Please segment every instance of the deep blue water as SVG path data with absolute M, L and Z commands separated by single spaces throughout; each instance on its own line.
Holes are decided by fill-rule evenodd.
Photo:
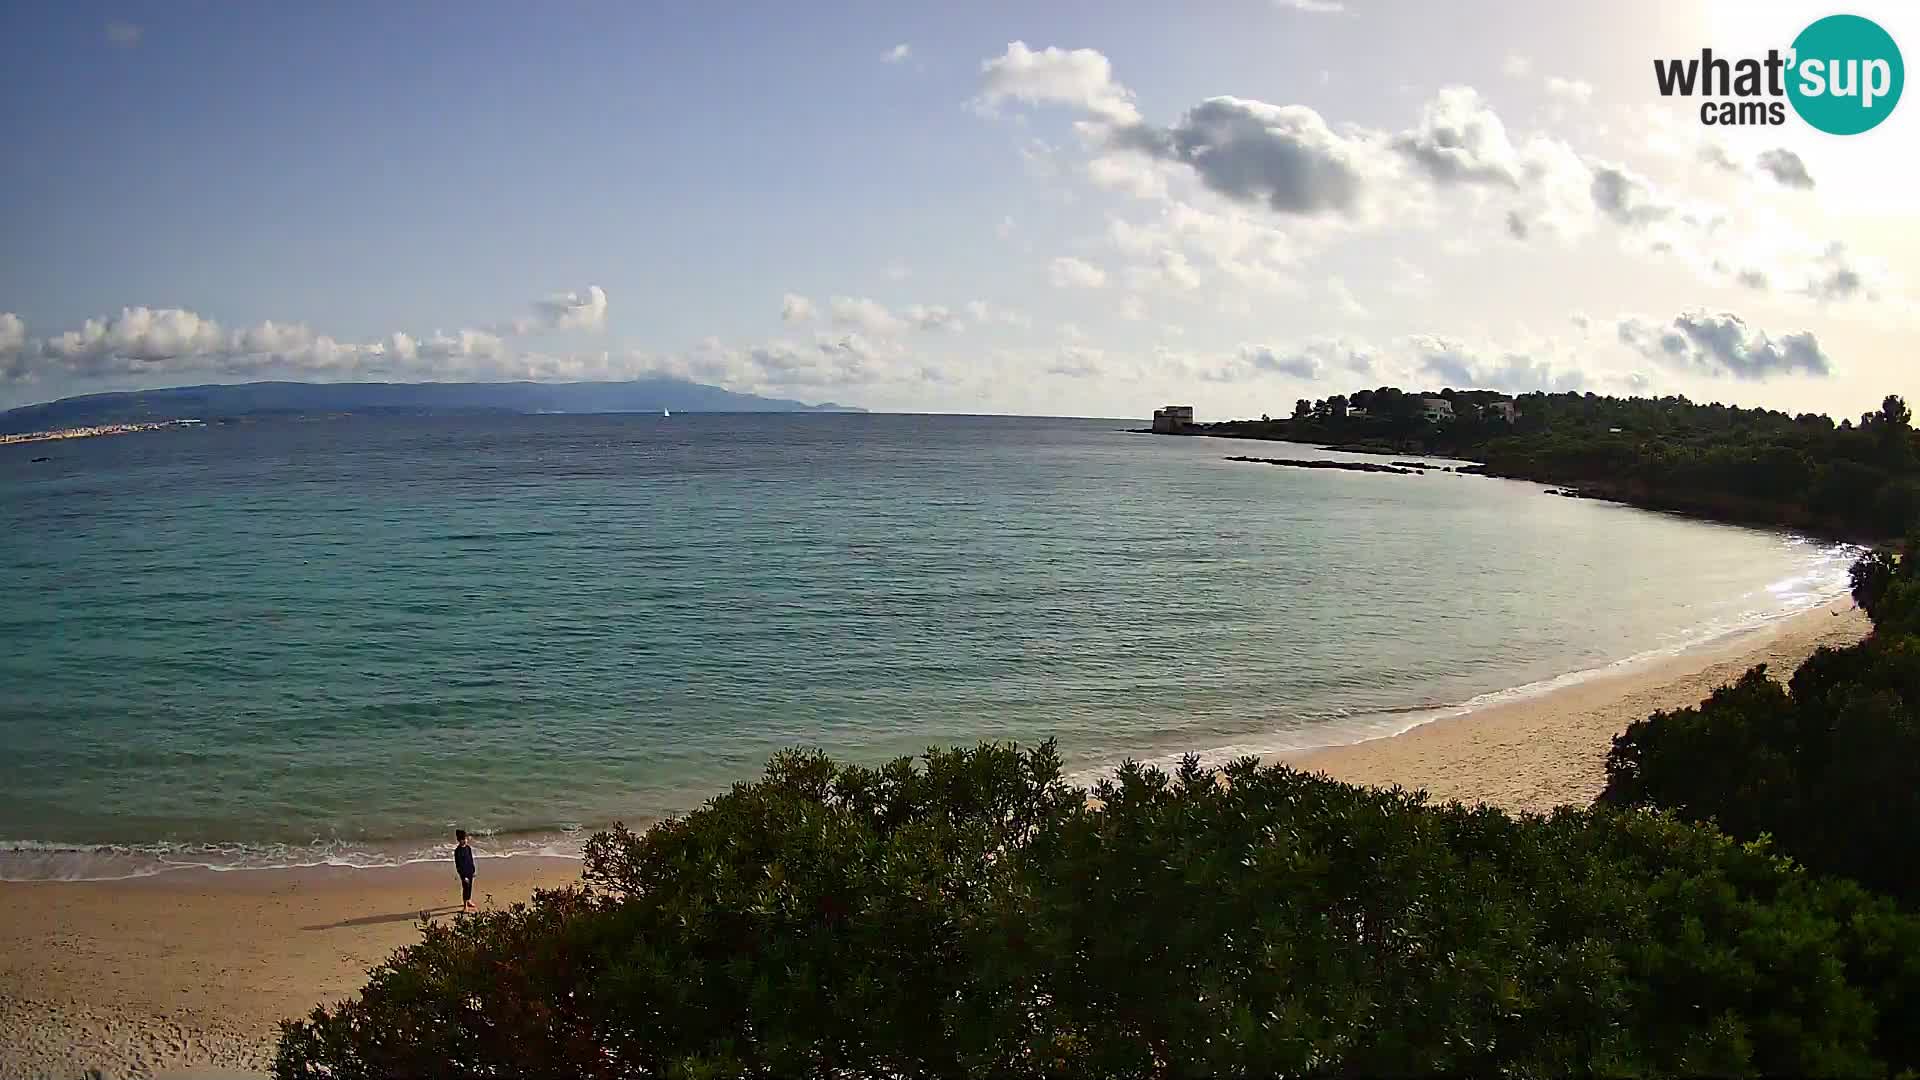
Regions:
M 866 761 L 979 739 L 1058 740 L 1075 769 L 1194 751 L 1297 749 L 1397 729 L 1440 707 L 1720 634 L 1842 592 L 1846 553 L 1784 536 L 1544 495 L 1536 485 L 1443 474 L 1410 477 L 1295 470 L 1223 461 L 1247 443 L 1124 434 L 1132 422 L 883 415 L 693 415 L 278 421 L 0 448 L 0 839 L 12 845 L 0 876 L 117 872 L 166 859 L 227 865 L 397 858 L 457 824 L 496 832 L 495 849 L 551 843 L 554 830 L 680 812 L 756 771 L 774 749 L 803 743 Z

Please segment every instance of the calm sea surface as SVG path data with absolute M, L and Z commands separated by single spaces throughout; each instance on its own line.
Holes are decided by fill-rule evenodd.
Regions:
M 1121 421 L 846 415 L 694 415 L 278 421 L 0 449 L 0 877 L 111 876 L 177 863 L 229 866 L 390 861 L 421 852 L 454 824 L 492 832 L 492 851 L 565 847 L 569 830 L 687 810 L 796 743 L 871 762 L 938 744 L 1056 737 L 1074 770 L 1200 750 L 1217 756 L 1325 745 L 1398 730 L 1466 703 L 1750 626 L 1843 593 L 1848 552 L 1829 545 L 1542 494 L 1539 486 L 1473 477 L 1312 472 L 1223 461 L 1250 443 L 1126 435 Z M 1349 458 L 1304 447 L 1250 444 L 1256 453 Z

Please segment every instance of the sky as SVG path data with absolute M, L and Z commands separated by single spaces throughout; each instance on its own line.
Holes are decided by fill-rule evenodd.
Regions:
M 1360 0 L 919 4 L 525 5 L 86 3 L 0 5 L 0 408 L 105 390 L 270 378 L 394 381 L 623 379 L 664 374 L 745 391 L 886 410 L 1134 417 L 1165 403 L 1193 404 L 1200 420 L 1291 411 L 1293 401 L 1381 385 L 1652 394 L 1852 416 L 1915 390 L 1916 259 L 1920 252 L 1920 102 L 1902 103 L 1871 132 L 1828 136 L 1787 111 L 1782 125 L 1703 126 L 1697 99 L 1659 96 L 1655 58 L 1764 55 L 1836 9 L 1865 15 L 1920 50 L 1920 8 L 1908 3 L 1426 3 Z

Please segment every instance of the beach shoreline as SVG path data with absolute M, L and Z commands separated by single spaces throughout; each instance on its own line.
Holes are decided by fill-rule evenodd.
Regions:
M 180 1075 L 187 1070 L 225 1070 L 216 1075 L 262 1075 L 270 1062 L 278 1021 L 350 996 L 362 986 L 368 969 L 418 937 L 418 918 L 449 919 L 459 907 L 460 890 L 450 861 L 363 870 L 336 867 L 227 871 L 187 869 L 119 880 L 0 882 L 0 1046 L 0 1076 L 71 1078 L 97 1068 L 107 1077 Z M 579 879 L 578 860 L 530 855 L 481 862 L 474 897 L 483 906 L 504 906 Z
M 1434 802 L 1486 803 L 1511 812 L 1545 813 L 1561 805 L 1589 806 L 1605 786 L 1604 762 L 1614 736 L 1654 712 L 1696 705 L 1715 689 L 1736 680 L 1755 664 L 1767 664 L 1770 675 L 1784 680 L 1817 648 L 1853 645 L 1871 632 L 1871 623 L 1850 599 L 1839 598 L 1782 618 L 1707 641 L 1681 651 L 1605 669 L 1548 690 L 1438 717 L 1396 733 L 1362 741 L 1283 753 L 1277 758 L 1297 768 L 1351 783 L 1424 790 Z
M 163 1076 L 210 1068 L 256 1076 L 267 1067 L 279 1020 L 350 995 L 362 985 L 367 969 L 416 937 L 420 912 L 444 920 L 458 903 L 457 883 L 444 863 L 361 869 L 329 866 L 227 871 L 184 869 L 116 880 L 0 882 L 0 1045 L 0 1076 L 71 1077 L 93 1067 L 107 1076 Z M 1269 757 L 1348 782 L 1426 790 L 1434 801 L 1485 802 L 1513 812 L 1545 812 L 1559 805 L 1587 805 L 1604 785 L 1604 760 L 1614 735 L 1654 711 L 1691 705 L 1760 662 L 1782 679 L 1818 647 L 1851 645 L 1871 629 L 1863 613 L 1841 599 L 1670 655 L 1606 670 L 1567 685 L 1434 719 L 1397 734 Z M 476 896 L 499 906 L 578 879 L 580 863 L 563 856 L 520 855 L 483 861 Z

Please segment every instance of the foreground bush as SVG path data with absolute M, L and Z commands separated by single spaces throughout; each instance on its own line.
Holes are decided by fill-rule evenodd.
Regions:
M 1851 884 L 1816 881 L 1766 850 L 1661 817 L 1597 810 L 1518 820 L 1239 762 L 1218 777 L 1188 762 L 1176 779 L 1131 766 L 1095 789 L 1103 810 L 1063 783 L 1052 744 L 1026 752 L 991 745 L 863 770 L 799 752 L 776 757 L 764 777 L 639 837 L 619 829 L 590 842 L 586 888 L 540 894 L 531 904 L 434 927 L 376 971 L 358 998 L 286 1025 L 274 1072 L 281 1078 L 425 1076 L 1059 1076 L 1672 1073 L 1875 1074 L 1916 1061 L 1894 1008 L 1905 993 L 1920 997 L 1916 924 Z
M 1616 738 L 1607 763 L 1609 781 L 1602 800 L 1618 805 L 1663 809 L 1689 820 L 1713 823 L 1736 838 L 1771 837 L 1781 850 L 1816 871 L 1850 877 L 1920 909 L 1920 709 L 1920 583 L 1914 579 L 1920 561 L 1883 552 L 1864 557 L 1852 570 L 1855 598 L 1876 622 L 1872 638 L 1847 649 L 1822 649 L 1803 663 L 1784 688 L 1758 667 L 1695 707 L 1654 714 Z

